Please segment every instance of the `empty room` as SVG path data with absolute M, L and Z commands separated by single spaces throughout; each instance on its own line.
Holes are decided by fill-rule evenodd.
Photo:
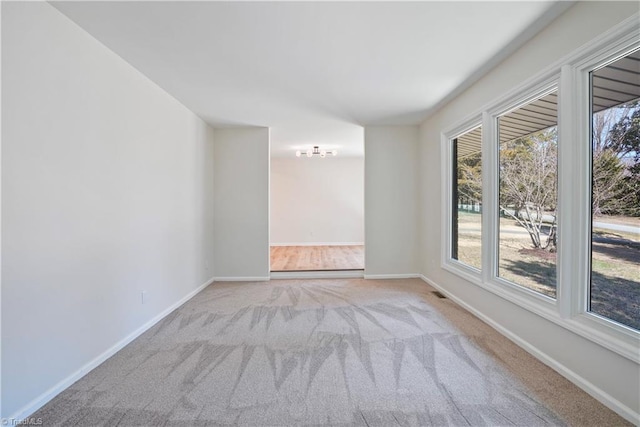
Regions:
M 526 425 L 619 426 L 640 425 L 640 6 L 634 1 L 313 2 L 1 1 L 0 421 L 6 425 L 362 425 Z
M 364 164 L 363 128 L 354 125 L 351 136 L 331 145 L 298 144 L 292 147 L 285 143 L 271 143 L 270 194 L 270 237 L 271 277 L 298 275 L 305 271 L 308 276 L 326 277 L 332 273 L 342 275 L 349 274 L 354 277 L 362 277 L 364 268 Z

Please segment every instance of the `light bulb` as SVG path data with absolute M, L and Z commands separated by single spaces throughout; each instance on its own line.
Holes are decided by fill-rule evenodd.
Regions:
M 299 150 L 298 149 L 295 153 L 296 157 L 301 157 L 301 151 Z
M 309 157 L 309 158 L 313 156 L 313 151 L 312 149 L 308 149 L 306 153 L 307 157 Z
M 334 150 L 330 153 L 334 156 L 337 156 L 337 152 L 338 154 L 337 150 Z

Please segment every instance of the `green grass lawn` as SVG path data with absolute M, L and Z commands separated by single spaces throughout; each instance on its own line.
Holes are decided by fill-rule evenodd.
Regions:
M 594 228 L 594 240 L 592 244 L 591 311 L 605 317 L 640 330 L 640 235 Z M 502 232 L 499 242 L 499 276 L 512 282 L 554 298 L 556 294 L 556 269 L 555 254 L 542 251 L 533 250 L 528 234 L 511 219 L 500 218 L 500 227 Z M 480 228 L 481 214 L 461 213 L 459 219 L 458 260 L 479 269 L 481 264 L 481 237 Z M 625 220 L 617 216 L 615 223 L 635 224 L 636 219 Z M 598 218 L 599 222 L 606 222 L 606 218 Z

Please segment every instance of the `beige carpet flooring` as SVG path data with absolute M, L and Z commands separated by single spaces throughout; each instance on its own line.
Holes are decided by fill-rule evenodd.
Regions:
M 604 426 L 627 425 L 625 421 L 448 299 L 439 299 L 428 285 L 419 280 L 278 280 L 256 283 L 214 283 L 32 415 L 42 418 L 44 425 L 171 425 L 180 426 L 203 425 L 353 425 L 370 426 L 411 425 L 483 425 L 500 426 L 585 425 Z

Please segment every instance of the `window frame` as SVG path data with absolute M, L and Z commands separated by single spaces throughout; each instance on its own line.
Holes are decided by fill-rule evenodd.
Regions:
M 640 48 L 640 24 L 636 24 L 634 28 L 608 43 L 601 43 L 581 58 L 563 67 L 567 82 L 571 85 L 573 98 L 577 101 L 572 115 L 574 141 L 584 141 L 589 143 L 575 144 L 569 157 L 575 161 L 573 167 L 580 172 L 578 187 L 574 184 L 566 191 L 574 196 L 574 210 L 578 206 L 582 217 L 576 223 L 577 230 L 573 239 L 576 271 L 573 278 L 568 278 L 571 292 L 568 296 L 566 314 L 570 321 L 575 323 L 575 327 L 588 333 L 595 333 L 599 335 L 610 335 L 614 340 L 608 343 L 608 348 L 620 346 L 622 351 L 629 339 L 635 341 L 634 361 L 640 362 L 640 353 L 637 349 L 640 339 L 640 331 L 634 329 L 595 313 L 589 310 L 592 252 L 592 139 L 591 84 L 590 73 Z
M 499 183 L 500 179 L 499 172 L 499 157 L 500 153 L 499 132 L 499 118 L 519 108 L 554 92 L 558 92 L 558 105 L 560 105 L 559 86 L 559 72 L 555 72 L 539 81 L 511 96 L 487 111 L 490 124 L 490 131 L 487 135 L 488 139 L 485 143 L 490 151 L 493 159 L 490 170 L 491 174 L 488 182 L 490 186 L 488 196 L 490 205 L 489 209 L 490 219 L 488 230 L 492 236 L 489 242 L 489 253 L 494 256 L 490 261 L 490 276 L 486 279 L 503 290 L 508 289 L 512 290 L 517 289 L 518 295 L 523 298 L 534 298 L 538 303 L 557 305 L 557 285 L 558 281 L 556 278 L 556 298 L 552 298 L 521 285 L 510 281 L 499 276 L 499 234 L 500 230 L 499 221 Z M 557 174 L 559 179 L 560 164 L 558 160 L 558 170 Z M 558 136 L 558 150 L 562 144 Z M 557 257 L 559 257 L 561 243 L 559 243 Z M 558 267 L 558 259 L 556 260 L 556 270 Z M 557 225 L 558 230 L 560 226 L 559 219 Z
M 442 268 L 474 284 L 635 362 L 640 364 L 640 332 L 594 313 L 588 311 L 591 264 L 591 127 L 589 73 L 619 58 L 640 47 L 640 21 L 636 14 L 565 57 L 555 62 L 522 84 L 442 132 L 441 139 L 442 174 L 441 179 L 442 211 L 441 222 L 441 264 Z M 497 138 L 497 117 L 558 88 L 558 184 L 557 229 L 558 242 L 556 265 L 557 271 L 556 300 L 522 286 L 498 277 L 498 248 L 499 144 Z M 478 270 L 451 257 L 452 221 L 452 159 L 451 140 L 482 124 L 482 268 Z
M 447 165 L 446 170 L 447 173 L 442 177 L 442 181 L 447 191 L 441 192 L 442 198 L 442 217 L 446 223 L 446 227 L 441 227 L 442 233 L 441 240 L 443 244 L 443 249 L 441 261 L 441 266 L 445 269 L 459 275 L 471 281 L 476 282 L 481 278 L 482 270 L 456 259 L 452 257 L 453 239 L 453 194 L 451 190 L 453 189 L 453 168 L 454 154 L 453 143 L 455 139 L 483 125 L 482 115 L 477 114 L 470 117 L 457 126 L 441 134 L 441 150 L 443 163 Z M 484 218 L 485 214 L 484 199 L 483 195 L 482 220 L 481 236 L 484 241 Z M 484 188 L 484 157 L 483 160 L 482 179 Z M 482 265 L 484 265 L 484 249 L 482 252 Z M 484 127 L 481 134 L 484 135 Z

